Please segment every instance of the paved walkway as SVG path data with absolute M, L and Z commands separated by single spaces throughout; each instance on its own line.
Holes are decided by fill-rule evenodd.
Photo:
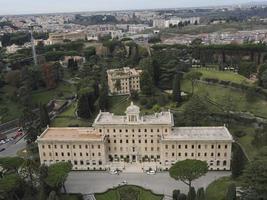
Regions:
M 119 175 L 112 175 L 106 172 L 71 172 L 67 180 L 66 185 L 67 192 L 74 193 L 78 193 L 87 194 L 103 192 L 110 188 L 116 187 L 122 183 L 123 181 L 127 181 L 128 184 L 138 185 L 151 190 L 156 193 L 161 194 L 168 195 L 172 195 L 172 191 L 175 189 L 179 189 L 183 192 L 187 192 L 188 186 L 181 182 L 176 181 L 170 177 L 168 172 L 160 173 L 155 174 L 157 175 L 148 175 L 144 173 L 122 173 Z M 225 176 L 229 176 L 230 172 L 221 171 L 223 172 L 209 172 L 204 176 L 197 180 L 193 182 L 193 186 L 197 189 L 197 188 L 202 187 L 206 188 L 210 183 L 219 178 Z

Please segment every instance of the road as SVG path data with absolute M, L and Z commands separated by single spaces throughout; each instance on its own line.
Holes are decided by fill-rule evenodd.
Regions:
M 128 184 L 138 185 L 151 190 L 156 193 L 161 194 L 168 195 L 172 195 L 172 191 L 175 189 L 179 189 L 183 192 L 187 192 L 188 186 L 183 183 L 179 181 L 176 181 L 169 176 L 168 172 L 158 173 L 155 175 L 148 175 L 144 173 L 122 173 L 119 175 L 112 175 L 106 172 L 71 172 L 67 180 L 66 185 L 67 192 L 74 193 L 79 193 L 86 194 L 103 192 L 110 188 L 115 187 L 122 183 L 122 181 L 126 180 Z M 217 172 L 209 172 L 204 176 L 197 180 L 193 182 L 193 186 L 196 188 L 202 187 L 206 188 L 210 183 L 219 178 L 225 176 L 229 176 L 230 172 L 223 171 L 221 172 Z
M 18 151 L 25 148 L 26 146 L 26 141 L 24 140 L 25 139 L 20 137 L 15 140 L 13 140 L 5 144 L 0 145 L 0 149 L 5 148 L 5 150 L 1 152 L 0 153 L 0 157 L 15 156 L 17 155 L 17 151 Z M 7 134 L 7 138 L 10 138 L 16 134 L 16 130 L 13 131 Z

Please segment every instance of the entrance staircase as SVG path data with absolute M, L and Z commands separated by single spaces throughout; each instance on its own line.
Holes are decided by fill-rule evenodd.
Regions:
M 131 163 L 125 163 L 125 170 L 124 168 L 123 172 L 128 173 L 143 173 L 142 164 L 140 163 L 133 162 Z

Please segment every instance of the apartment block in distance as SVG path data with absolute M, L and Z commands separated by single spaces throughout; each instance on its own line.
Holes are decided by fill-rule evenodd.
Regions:
M 130 91 L 135 91 L 139 92 L 140 90 L 140 78 L 142 71 L 143 70 L 138 70 L 134 68 L 125 67 L 123 68 L 117 69 L 113 69 L 107 70 L 108 81 L 109 93 L 113 95 L 113 94 L 122 95 L 129 94 L 132 92 Z
M 168 111 L 146 115 L 140 115 L 140 108 L 132 103 L 126 110 L 125 115 L 117 115 L 107 112 L 100 112 L 94 121 L 92 127 L 80 128 L 47 128 L 37 140 L 41 163 L 48 165 L 61 161 L 70 161 L 73 165 L 73 170 L 101 170 L 118 168 L 124 170 L 130 169 L 133 165 L 143 170 L 151 168 L 157 170 L 168 170 L 175 162 L 187 159 L 195 159 L 208 162 L 209 170 L 230 170 L 231 156 L 231 152 L 233 139 L 227 128 L 223 126 L 219 127 L 175 127 L 172 113 Z

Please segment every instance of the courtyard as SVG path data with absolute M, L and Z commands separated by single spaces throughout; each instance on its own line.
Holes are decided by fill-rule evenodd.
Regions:
M 179 181 L 176 181 L 170 177 L 168 172 L 164 172 L 153 175 L 148 175 L 144 173 L 122 173 L 118 175 L 112 175 L 107 172 L 96 172 L 82 171 L 74 172 L 74 171 L 69 174 L 66 184 L 66 188 L 68 193 L 79 193 L 86 194 L 97 193 L 101 193 L 106 191 L 111 188 L 113 188 L 126 183 L 128 184 L 141 186 L 143 188 L 152 190 L 153 192 L 157 194 L 172 195 L 172 191 L 175 189 L 179 189 L 183 192 L 187 192 L 188 186 L 183 183 Z M 204 176 L 200 178 L 193 182 L 193 186 L 196 188 L 202 187 L 206 188 L 210 183 L 222 177 L 229 176 L 231 172 L 225 171 L 210 171 Z

